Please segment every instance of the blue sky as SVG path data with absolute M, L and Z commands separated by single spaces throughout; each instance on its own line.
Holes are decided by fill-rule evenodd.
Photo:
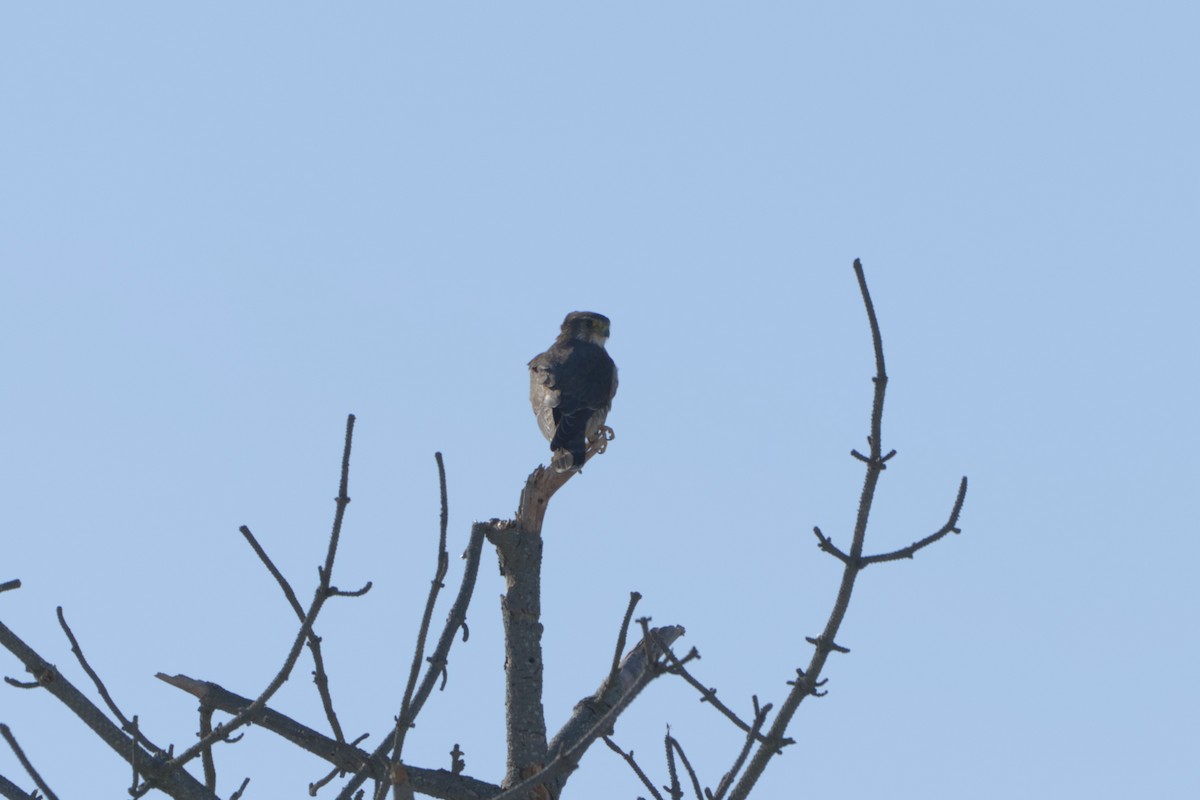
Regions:
M 0 618 L 83 686 L 53 614 L 59 604 L 118 701 L 158 740 L 183 745 L 196 727 L 194 702 L 152 676 L 180 672 L 253 695 L 275 672 L 294 634 L 295 619 L 236 531 L 249 524 L 304 596 L 324 554 L 346 413 L 358 414 L 349 517 L 335 583 L 376 585 L 365 599 L 330 603 L 319 627 L 347 734 L 382 734 L 396 710 L 434 558 L 438 507 L 434 451 L 446 454 L 453 553 L 465 544 L 471 520 L 511 515 L 525 475 L 549 454 L 527 406 L 525 362 L 550 342 L 567 310 L 593 309 L 612 317 L 610 350 L 621 369 L 612 448 L 556 498 L 545 527 L 546 708 L 552 731 L 603 678 L 629 590 L 657 624 L 682 624 L 703 656 L 695 671 L 734 707 L 781 700 L 830 609 L 839 566 L 815 548 L 813 524 L 845 543 L 862 477 L 848 450 L 865 444 L 873 363 L 851 261 L 862 257 L 879 312 L 891 376 L 884 443 L 900 452 L 883 478 L 867 549 L 899 548 L 942 525 L 961 474 L 971 477 L 962 533 L 908 562 L 865 571 L 840 638 L 853 652 L 828 662 L 829 696 L 804 705 L 790 732 L 800 742 L 767 770 L 761 797 L 839 791 L 843 797 L 1185 796 L 1200 789 L 1194 523 L 1198 179 L 1197 10 L 1189 3 L 572 4 L 218 3 L 196 6 L 134 2 L 85 8 L 10 4 L 0 14 L 0 337 L 5 557 L 0 576 L 25 585 L 0 597 Z M 405 749 L 414 763 L 443 768 L 458 741 L 473 775 L 497 781 L 503 769 L 499 575 L 487 556 L 470 616 L 472 639 L 452 654 L 449 690 L 432 698 Z M 127 770 L 47 696 L 0 687 L 0 713 L 62 797 L 123 788 Z M 663 783 L 661 737 L 668 723 L 714 787 L 741 740 L 683 684 L 659 681 L 622 720 L 614 737 Z M 299 796 L 324 768 L 256 729 L 218 758 L 223 795 L 251 775 L 250 797 Z M 575 800 L 645 794 L 624 764 L 603 747 L 591 751 L 570 788 Z M 318 728 L 323 718 L 303 666 L 275 705 Z M 0 753 L 0 772 L 28 786 L 10 753 Z

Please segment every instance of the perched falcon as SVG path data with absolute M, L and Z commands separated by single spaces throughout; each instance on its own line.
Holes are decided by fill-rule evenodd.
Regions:
M 553 456 L 550 464 L 559 473 L 582 468 L 588 444 L 595 441 L 606 442 L 612 433 L 604 424 L 618 385 L 616 366 L 604 348 L 611 328 L 609 318 L 597 313 L 575 311 L 566 316 L 558 337 L 550 348 L 530 361 L 530 400 L 541 431 L 549 441 Z

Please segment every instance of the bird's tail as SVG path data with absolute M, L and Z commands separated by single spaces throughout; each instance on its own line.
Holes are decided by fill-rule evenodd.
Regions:
M 587 441 L 584 428 L 586 420 L 564 416 L 559 422 L 559 426 L 550 444 L 553 451 L 552 465 L 557 472 L 564 472 L 582 467 L 586 458 Z

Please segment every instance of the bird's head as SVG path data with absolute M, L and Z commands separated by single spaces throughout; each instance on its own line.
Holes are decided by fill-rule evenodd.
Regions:
M 605 316 L 594 312 L 576 311 L 568 314 L 564 320 L 561 330 L 560 339 L 572 339 L 588 341 L 601 346 L 605 345 L 610 333 L 610 320 Z

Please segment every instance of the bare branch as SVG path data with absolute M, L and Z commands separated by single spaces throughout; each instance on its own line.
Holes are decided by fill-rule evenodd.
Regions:
M 521 494 L 515 522 L 522 531 L 540 533 L 549 501 L 562 486 L 580 471 L 574 470 L 561 473 L 540 466 L 529 475 Z M 590 462 L 595 454 L 604 450 L 607 441 L 597 440 L 588 445 L 585 455 L 585 464 Z
M 548 747 L 544 708 L 542 703 L 543 681 L 541 602 L 542 525 L 550 499 L 577 471 L 559 473 L 539 465 L 529 476 L 521 494 L 515 520 L 502 522 L 494 519 L 488 537 L 497 550 L 506 587 L 501 606 L 505 635 L 505 650 L 507 767 L 504 785 L 512 785 L 527 774 L 541 770 L 546 764 Z M 585 455 L 585 461 L 604 449 L 606 439 L 592 441 Z
M 187 763 L 224 736 L 248 723 L 252 714 L 266 703 L 290 676 L 301 651 L 309 636 L 316 619 L 329 595 L 330 581 L 346 507 L 349 503 L 348 489 L 349 467 L 355 419 L 354 415 L 348 415 L 338 495 L 335 499 L 336 509 L 324 566 L 320 570 L 321 580 L 291 648 L 277 674 L 254 702 L 223 726 L 224 731 L 215 731 L 201 738 L 183 753 L 168 762 L 168 766 L 179 766 Z
M 906 547 L 889 553 L 863 557 L 860 563 L 864 567 L 870 564 L 886 562 L 906 558 L 911 559 L 916 552 L 944 537 L 949 533 L 961 533 L 957 526 L 960 513 L 964 502 L 967 489 L 967 479 L 965 475 L 961 480 L 956 499 L 947 522 L 936 532 Z
M 465 629 L 466 614 L 471 601 L 482 553 L 483 541 L 492 524 L 476 522 L 473 526 L 469 542 L 463 556 L 466 562 L 458 594 L 450 610 L 436 648 L 428 660 L 429 666 L 410 706 L 413 719 L 419 714 L 437 679 L 444 674 L 449 652 L 460 629 Z M 351 770 L 355 774 L 338 795 L 338 800 L 350 800 L 353 794 L 370 775 L 366 770 L 367 765 L 379 764 L 394 741 L 393 733 L 389 733 L 364 764 Z
M 693 791 L 696 796 L 697 800 L 704 800 L 699 780 L 697 775 L 681 745 L 675 737 L 670 736 L 669 728 L 664 740 L 669 774 L 672 782 L 671 791 L 672 797 L 678 800 L 684 795 L 680 787 L 675 766 L 674 755 L 677 753 L 692 784 Z
M 29 760 L 15 738 L 7 724 L 0 723 L 0 734 L 5 740 L 24 769 L 48 800 L 58 800 L 57 796 L 48 786 Z
M 305 613 L 304 609 L 290 584 L 273 562 L 246 524 L 238 529 L 269 572 L 279 585 L 288 603 L 299 618 L 303 619 Z
M 608 735 L 601 737 L 608 747 L 622 757 L 635 773 L 643 784 L 656 800 L 663 800 L 662 796 L 659 792 L 657 788 L 637 763 L 632 750 L 627 753 L 620 748 Z
M 597 693 L 577 704 L 573 715 L 549 744 L 547 749 L 549 762 L 541 772 L 512 786 L 493 800 L 524 800 L 524 793 L 540 785 L 548 786 L 553 797 L 561 796 L 563 787 L 582 756 L 598 738 L 610 732 L 616 720 L 649 682 L 662 673 L 658 661 L 661 644 L 669 645 L 685 632 L 679 625 L 653 629 L 654 638 L 637 644 L 627 654 L 614 680 L 605 679 Z
M 338 496 L 335 498 L 336 508 L 335 518 L 331 530 L 330 540 L 322 573 L 324 579 L 327 583 L 331 578 L 335 558 L 346 507 L 350 502 L 348 491 L 349 468 L 355 418 L 352 413 L 347 420 Z
M 866 475 L 861 492 L 850 551 L 843 560 L 843 577 L 823 633 L 808 640 L 816 646 L 807 670 L 797 670 L 798 676 L 765 737 L 758 747 L 745 771 L 730 794 L 731 800 L 745 800 L 769 761 L 778 751 L 790 722 L 803 699 L 817 691 L 825 662 L 832 651 L 849 652 L 834 642 L 848 608 L 856 577 L 863 567 L 863 549 L 868 520 L 878 480 L 888 461 L 895 455 L 895 450 L 883 454 L 881 442 L 882 420 L 887 380 L 881 333 L 861 262 L 855 259 L 854 268 L 869 322 L 876 367 L 869 439 L 870 453 L 866 457 L 854 450 L 854 456 L 866 464 Z M 960 509 L 966 486 L 964 478 L 955 510 Z
M 735 712 L 718 699 L 715 688 L 705 686 L 687 670 L 684 661 L 680 659 L 669 649 L 665 649 L 664 657 L 670 665 L 667 671 L 682 677 L 701 694 L 701 702 L 709 703 L 740 729 L 745 732 L 751 732 L 752 726 L 741 719 Z M 794 740 L 786 738 L 780 742 L 780 746 L 793 744 Z M 760 742 L 766 743 L 766 738 L 761 735 L 757 735 Z
M 134 734 L 135 739 L 152 752 L 162 752 L 161 748 L 151 742 L 133 726 L 128 718 L 122 713 L 113 700 L 106 687 L 98 675 L 88 662 L 77 639 L 66 621 L 62 607 L 58 606 L 56 610 L 59 623 L 71 645 L 71 649 L 81 666 L 90 678 L 101 697 L 112 713 L 120 722 L 123 729 Z
M 130 763 L 136 758 L 136 768 L 146 779 L 154 782 L 155 786 L 173 797 L 189 800 L 213 800 L 214 795 L 206 790 L 195 778 L 152 754 L 142 751 L 136 741 L 127 735 L 51 664 L 46 661 L 5 625 L 0 622 L 0 643 L 22 662 L 39 686 L 43 687 L 68 708 L 106 744 L 124 760 Z
M 216 788 L 216 776 L 215 761 L 211 747 L 202 753 L 202 763 L 205 785 L 208 790 L 215 792 Z M 203 738 L 209 736 L 213 731 L 212 719 L 215 708 L 202 702 L 199 707 L 199 726 L 198 737 Z
M 430 665 L 411 703 L 411 713 L 414 719 L 419 714 L 439 677 L 444 677 L 449 652 L 460 629 L 464 631 L 464 642 L 466 638 L 466 614 L 471 601 L 482 553 L 482 547 L 489 525 L 485 523 L 475 523 L 463 557 L 466 561 L 462 581 L 454 603 L 451 608 L 434 652 L 427 660 Z
M 819 527 L 814 526 L 813 531 L 819 542 L 819 548 L 824 551 L 836 557 L 844 564 L 849 563 L 849 556 L 835 546 L 831 540 L 822 533 Z
M 0 774 L 0 796 L 8 800 L 34 800 L 38 797 L 36 790 L 32 792 L 26 791 L 14 783 L 4 776 Z
M 321 648 L 321 638 L 314 632 L 310 631 L 307 641 L 314 663 L 314 682 L 316 686 L 331 729 L 337 741 L 345 741 L 344 734 L 334 708 Z M 304 620 L 305 612 L 290 584 L 273 562 L 247 526 L 243 525 L 239 530 L 279 585 L 286 599 L 299 619 Z M 352 593 L 340 592 L 330 587 L 329 595 L 354 596 Z M 371 587 L 369 581 L 363 592 Z
M 352 590 L 343 590 L 335 586 L 330 586 L 327 594 L 331 597 L 348 597 L 353 598 L 363 596 L 370 591 L 373 585 L 372 581 L 367 581 L 362 587 Z
M 496 547 L 506 587 L 501 603 L 505 643 L 505 694 L 507 757 L 506 786 L 516 783 L 523 772 L 544 767 L 546 762 L 547 736 L 542 696 L 543 686 L 542 636 L 540 586 L 543 541 L 539 530 L 524 530 L 514 521 L 496 521 L 488 532 L 489 541 Z
M 21 581 L 18 579 L 13 579 L 11 580 L 0 583 L 0 593 L 21 588 Z
M 412 700 L 425 651 L 425 644 L 438 594 L 443 587 L 449 564 L 449 555 L 447 549 L 448 503 L 446 475 L 442 454 L 438 452 L 434 454 L 438 469 L 441 505 L 439 544 L 435 573 L 425 607 L 414 651 L 408 679 L 395 727 L 394 741 L 391 762 L 399 766 L 404 742 L 407 732 L 414 724 L 416 715 L 412 713 Z
M 620 628 L 609 676 L 609 681 L 614 680 L 620 665 L 621 657 L 624 651 L 629 627 L 634 610 L 642 596 L 634 590 L 630 595 L 630 599 Z
M 730 787 L 743 765 L 755 741 L 759 738 L 758 734 L 765 722 L 772 705 L 768 704 L 760 708 L 757 696 L 753 696 L 752 701 L 755 713 L 752 727 L 748 734 L 741 750 L 732 767 L 722 778 L 714 795 L 712 795 L 712 800 L 721 800 Z
M 323 777 L 309 784 L 308 790 L 310 796 L 316 796 L 318 791 L 337 777 L 345 774 L 346 771 L 336 766 Z M 356 739 L 348 743 L 349 747 L 354 748 L 369 737 L 369 733 L 364 733 Z
M 655 661 L 661 654 L 661 647 L 671 645 L 686 632 L 682 626 L 666 626 L 652 629 L 653 639 L 635 644 L 628 652 L 622 661 L 616 675 L 605 678 L 595 693 L 577 703 L 571 717 L 553 738 L 548 747 L 549 759 L 554 760 L 558 754 L 575 746 L 594 728 L 600 718 L 618 703 L 624 700 L 632 701 L 661 671 L 657 669 Z
M 251 779 L 246 777 L 235 792 L 230 796 L 230 800 L 240 800 Z
M 363 781 L 370 779 L 386 782 L 389 774 L 387 764 L 379 755 L 371 755 L 355 746 L 364 736 L 352 743 L 339 742 L 316 731 L 265 705 L 254 712 L 251 720 L 255 726 L 271 732 L 326 761 L 342 772 L 360 774 Z M 447 800 L 483 800 L 500 792 L 499 786 L 444 770 L 420 769 L 406 764 L 406 769 L 416 791 Z M 251 706 L 253 701 L 229 691 L 214 683 L 198 680 L 182 675 L 170 676 L 160 673 L 159 679 L 196 697 L 201 703 L 226 713 L 238 715 Z M 390 734 L 385 744 L 390 744 Z

